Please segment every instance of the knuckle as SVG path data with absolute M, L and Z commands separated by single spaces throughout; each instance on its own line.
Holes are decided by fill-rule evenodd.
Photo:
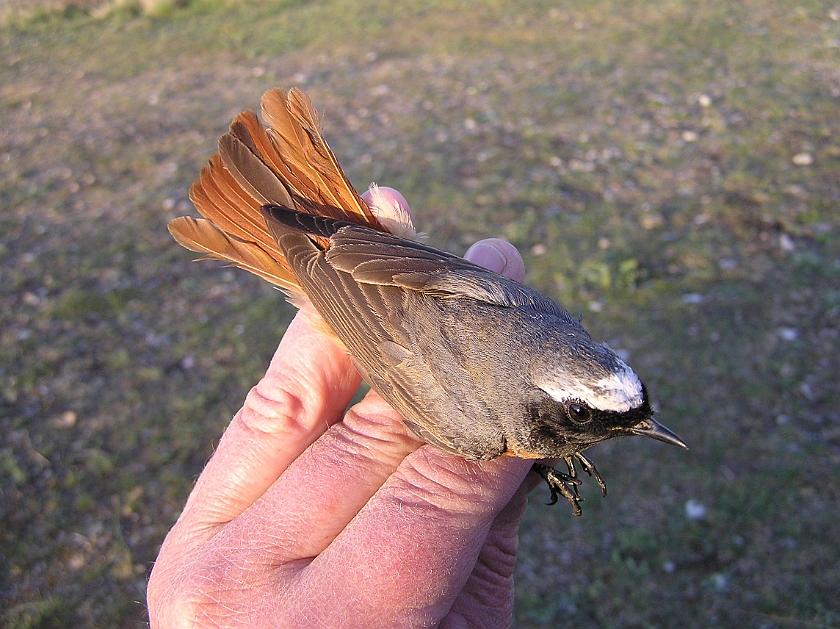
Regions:
M 201 613 L 202 601 L 191 595 L 182 580 L 174 579 L 169 572 L 161 574 L 161 565 L 160 561 L 152 571 L 147 589 L 147 602 L 151 629 L 192 629 L 203 626 L 198 620 Z
M 261 391 L 261 386 L 257 385 L 251 389 L 246 398 L 241 418 L 243 425 L 250 430 L 261 433 L 276 435 L 281 435 L 298 433 L 304 429 L 303 423 L 305 411 L 304 401 L 297 395 L 281 387 L 273 387 L 270 396 L 266 395 Z
M 427 448 L 421 448 L 408 459 L 402 469 L 402 480 L 408 487 L 406 488 L 415 499 L 447 511 L 456 510 L 466 513 L 480 510 L 487 497 L 481 486 L 482 479 L 468 462 L 456 457 L 441 457 L 435 452 L 429 452 Z
M 227 627 L 238 626 L 231 616 L 232 609 L 229 604 L 224 604 L 222 594 L 230 588 L 218 566 L 202 566 L 189 565 L 189 570 L 182 570 L 179 575 L 166 574 L 156 578 L 157 570 L 153 570 L 147 591 L 150 625 L 151 629 L 196 629 L 210 627 Z

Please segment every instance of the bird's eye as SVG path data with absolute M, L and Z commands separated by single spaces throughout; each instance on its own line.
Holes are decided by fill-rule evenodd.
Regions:
M 577 403 L 570 403 L 567 408 L 568 414 L 572 421 L 579 424 L 584 424 L 591 420 L 591 414 L 589 408 Z

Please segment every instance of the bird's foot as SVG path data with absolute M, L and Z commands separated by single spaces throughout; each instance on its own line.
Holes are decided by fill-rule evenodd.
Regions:
M 551 492 L 550 506 L 558 502 L 558 495 L 561 495 L 569 501 L 572 506 L 574 515 L 580 516 L 582 512 L 579 503 L 580 497 L 577 490 L 577 485 L 582 484 L 576 475 L 567 474 L 559 471 L 552 467 L 541 463 L 534 463 L 532 468 L 547 484 Z M 571 471 L 575 471 L 572 465 Z
M 563 458 L 568 468 L 568 473 L 561 472 L 550 466 L 540 463 L 533 464 L 532 468 L 547 484 L 551 492 L 550 506 L 556 503 L 560 494 L 572 504 L 573 514 L 579 517 L 582 513 L 579 502 L 583 500 L 578 491 L 578 486 L 583 483 L 579 478 L 574 464 L 575 460 L 579 461 L 582 469 L 595 479 L 601 488 L 603 497 L 607 492 L 605 483 L 592 462 L 579 452 Z
M 607 492 L 606 485 L 593 463 L 581 453 L 577 452 L 571 457 L 567 457 L 564 459 L 570 468 L 574 469 L 572 458 L 577 459 L 580 463 L 583 470 L 587 472 L 588 475 L 595 478 L 602 491 L 602 496 L 606 498 Z

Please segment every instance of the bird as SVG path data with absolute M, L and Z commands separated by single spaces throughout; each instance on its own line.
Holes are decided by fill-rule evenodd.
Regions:
M 476 462 L 509 455 L 534 460 L 532 469 L 549 485 L 551 505 L 561 496 L 570 502 L 574 515 L 581 515 L 578 466 L 595 479 L 606 497 L 606 484 L 584 451 L 597 443 L 620 436 L 642 435 L 687 449 L 682 439 L 654 419 L 647 389 L 632 369 L 607 345 L 594 341 L 576 318 L 551 299 L 522 284 L 419 241 L 409 214 L 397 206 L 365 203 L 352 186 L 323 137 L 321 121 L 306 92 L 274 88 L 261 97 L 262 122 L 253 110 L 239 113 L 190 190 L 190 197 L 203 219 L 181 216 L 167 224 L 171 235 L 185 248 L 253 273 L 277 286 L 291 303 L 310 315 L 315 326 L 342 342 L 363 379 L 399 413 L 410 430 L 429 445 Z M 548 462 L 562 459 L 568 471 L 559 471 Z

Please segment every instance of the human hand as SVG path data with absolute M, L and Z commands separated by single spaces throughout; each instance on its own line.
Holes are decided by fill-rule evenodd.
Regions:
M 522 485 L 532 462 L 505 456 L 488 462 L 471 462 L 424 444 L 406 429 L 399 416 L 374 391 L 344 413 L 361 380 L 342 346 L 310 325 L 300 313 L 288 328 L 264 378 L 252 389 L 198 480 L 182 514 L 165 541 L 149 581 L 148 596 L 151 627 L 403 627 L 436 626 L 507 627 L 511 621 L 518 524 L 526 503 L 527 486 Z M 525 275 L 521 258 L 511 244 L 492 238 L 475 244 L 468 252 L 467 259 L 520 281 Z

